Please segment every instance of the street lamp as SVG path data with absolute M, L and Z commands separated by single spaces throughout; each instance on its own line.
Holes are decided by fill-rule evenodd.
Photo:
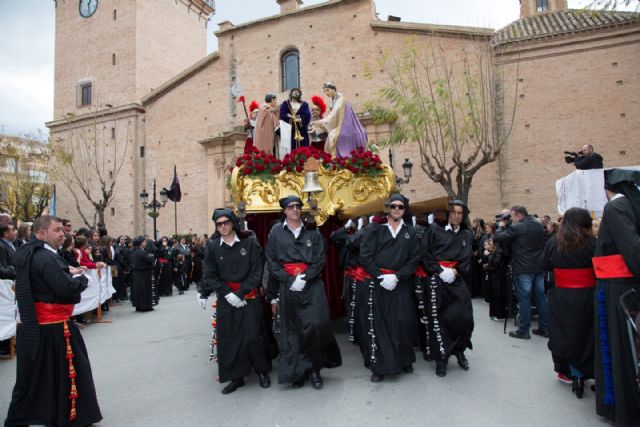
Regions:
M 405 160 L 401 166 L 402 166 L 404 177 L 404 179 L 397 177 L 396 178 L 396 185 L 399 186 L 409 183 L 410 179 L 412 176 L 412 171 L 413 163 L 407 158 L 405 158 Z
M 153 199 L 149 203 L 149 195 L 144 188 L 140 195 L 139 194 L 140 201 L 142 205 L 145 210 L 151 210 L 151 215 L 150 215 L 153 219 L 153 231 L 154 241 L 157 241 L 157 218 L 159 215 L 157 210 L 165 206 L 168 200 L 168 192 L 164 189 L 160 190 L 160 201 L 157 200 L 156 193 L 156 178 L 153 181 Z

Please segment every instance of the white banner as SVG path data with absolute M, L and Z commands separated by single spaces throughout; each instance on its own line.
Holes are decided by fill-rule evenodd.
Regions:
M 292 126 L 288 122 L 280 121 L 280 139 L 278 149 L 277 157 L 281 160 L 283 159 L 285 155 L 291 152 Z
M 15 295 L 12 289 L 14 282 L 10 280 L 0 280 L 0 340 L 5 340 L 15 336 L 16 330 L 16 320 L 17 306 L 15 302 Z
M 608 202 L 604 188 L 604 169 L 594 169 L 592 170 L 577 170 L 567 176 L 556 181 L 556 190 L 558 201 L 557 208 L 559 213 L 562 214 L 570 208 L 575 207 L 583 208 L 595 214 L 598 218 L 602 217 L 604 206 Z M 615 169 L 627 169 L 640 170 L 640 166 L 631 166 L 627 167 L 620 167 Z
M 74 306 L 73 316 L 91 311 L 97 308 L 99 304 L 103 303 L 109 299 L 115 291 L 112 285 L 112 280 L 110 267 L 101 270 L 91 269 L 86 271 L 84 275 L 89 279 L 88 287 L 81 293 L 81 301 Z

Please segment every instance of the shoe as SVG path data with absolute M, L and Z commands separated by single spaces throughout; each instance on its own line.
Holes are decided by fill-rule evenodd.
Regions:
M 374 373 L 373 372 L 370 381 L 374 383 L 378 383 L 382 381 L 384 378 L 384 376 L 380 374 Z
M 222 393 L 226 395 L 234 392 L 235 391 L 239 388 L 245 385 L 244 379 L 240 379 L 232 380 L 228 385 L 223 388 Z
M 582 399 L 584 392 L 584 379 L 582 378 L 572 377 L 572 391 L 576 396 L 578 399 Z
M 269 388 L 271 384 L 270 375 L 269 377 L 268 373 L 260 373 L 259 375 L 258 373 L 260 387 L 265 388 Z
M 413 365 L 409 365 L 409 366 L 402 368 L 402 371 L 405 373 L 412 373 L 414 370 L 412 366 Z
M 565 375 L 561 373 L 558 373 L 557 375 L 557 379 L 562 382 L 566 384 L 572 384 L 572 380 L 568 377 Z
M 303 387 L 305 383 L 305 379 L 304 378 L 300 380 L 293 383 L 292 384 L 293 388 L 301 388 Z
M 491 316 L 490 319 L 493 321 L 500 322 L 502 322 L 506 319 L 499 317 L 495 316 Z
M 530 332 L 535 335 L 544 337 L 548 338 L 549 337 L 548 332 L 547 330 L 541 329 L 534 329 Z
M 530 334 L 527 332 L 523 332 L 519 330 L 509 331 L 509 336 L 514 338 L 523 339 L 527 339 L 527 340 L 531 338 Z
M 423 353 L 423 359 L 428 362 L 435 360 L 433 356 L 429 354 Z
M 437 359 L 436 362 L 436 375 L 440 377 L 445 377 L 447 372 L 447 366 L 448 362 L 447 359 Z
M 458 365 L 465 371 L 469 370 L 469 363 L 466 357 L 463 352 L 458 352 L 454 354 L 457 360 Z
M 313 388 L 318 390 L 323 388 L 323 380 L 319 372 L 320 371 L 312 371 L 310 374 L 310 381 Z

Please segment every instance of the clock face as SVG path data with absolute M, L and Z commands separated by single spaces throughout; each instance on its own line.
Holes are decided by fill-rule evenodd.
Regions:
M 87 18 L 93 15 L 95 12 L 97 8 L 98 4 L 98 0 L 80 0 L 79 3 L 79 12 L 82 17 Z

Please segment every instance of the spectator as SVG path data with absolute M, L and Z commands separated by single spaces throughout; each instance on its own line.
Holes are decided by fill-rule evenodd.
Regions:
M 18 228 L 17 237 L 13 245 L 17 248 L 28 242 L 31 236 L 31 222 L 22 222 Z
M 603 169 L 603 160 L 602 156 L 594 151 L 594 147 L 590 144 L 585 144 L 582 148 L 578 155 L 574 161 L 576 169 L 581 170 L 599 169 Z
M 538 310 L 539 322 L 538 328 L 531 331 L 533 334 L 547 337 L 548 304 L 544 289 L 544 278 L 542 260 L 542 255 L 544 247 L 544 231 L 542 224 L 533 219 L 528 213 L 524 206 L 513 206 L 510 211 L 512 223 L 507 229 L 505 220 L 500 221 L 499 228 L 494 236 L 494 240 L 501 244 L 510 246 L 512 272 L 514 284 L 519 305 L 519 322 L 517 330 L 510 331 L 509 335 L 514 338 L 525 339 L 530 339 L 531 309 L 531 297 L 533 292 Z

